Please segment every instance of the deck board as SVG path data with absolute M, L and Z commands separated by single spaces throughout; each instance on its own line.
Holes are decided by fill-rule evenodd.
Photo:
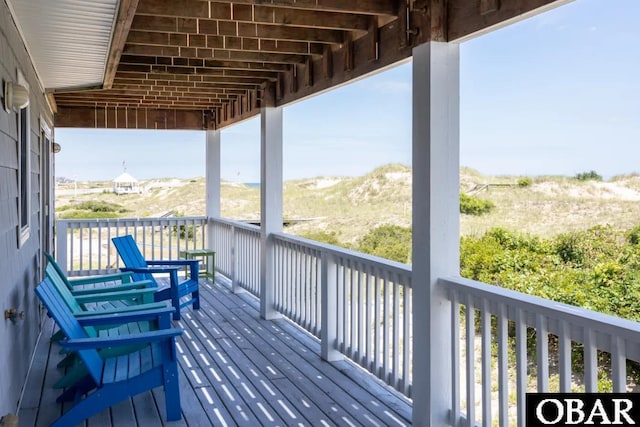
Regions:
M 183 319 L 173 323 L 186 331 L 176 344 L 180 368 L 180 387 L 183 417 L 179 422 L 166 423 L 164 392 L 160 388 L 141 394 L 89 419 L 86 426 L 274 426 L 409 426 L 411 417 L 411 406 L 408 401 L 370 375 L 346 361 L 329 363 L 321 360 L 319 344 L 316 339 L 285 319 L 267 321 L 260 319 L 257 301 L 247 294 L 233 294 L 222 277 L 218 283 L 203 280 L 201 286 L 201 310 L 183 309 Z M 21 424 L 26 421 L 35 426 L 48 425 L 62 413 L 61 406 L 54 401 L 59 392 L 50 386 L 64 374 L 55 366 L 62 357 L 59 353 L 60 346 L 47 340 L 54 330 L 50 319 L 46 324 L 19 413 Z

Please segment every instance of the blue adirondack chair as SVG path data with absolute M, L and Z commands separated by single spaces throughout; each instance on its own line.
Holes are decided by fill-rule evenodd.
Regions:
M 68 339 L 60 342 L 67 350 L 76 352 L 86 368 L 87 374 L 65 390 L 58 398 L 58 402 L 73 401 L 74 405 L 52 424 L 52 427 L 72 426 L 124 400 L 159 386 L 164 386 L 167 422 L 181 419 L 181 410 L 177 361 L 174 338 L 182 334 L 182 329 L 166 329 L 135 334 L 104 337 L 89 337 L 83 326 L 93 326 L 125 321 L 133 322 L 152 318 L 153 314 L 149 311 L 116 315 L 104 315 L 82 319 L 82 324 L 73 315 L 59 295 L 50 280 L 46 279 L 34 290 Z M 123 355 L 105 358 L 98 353 L 99 349 L 137 346 L 144 345 L 142 349 Z
M 152 280 L 159 288 L 155 295 L 155 301 L 170 299 L 173 306 L 176 310 L 174 314 L 175 321 L 180 319 L 180 309 L 192 303 L 194 309 L 200 309 L 198 276 L 199 278 L 199 260 L 145 260 L 131 234 L 112 238 L 113 242 L 120 257 L 125 265 L 121 270 L 125 272 L 134 272 L 133 280 Z M 157 273 L 169 273 L 169 287 L 159 286 L 153 275 Z M 178 276 L 178 271 L 186 266 L 190 267 L 188 275 L 182 282 Z M 191 297 L 181 302 L 182 297 Z

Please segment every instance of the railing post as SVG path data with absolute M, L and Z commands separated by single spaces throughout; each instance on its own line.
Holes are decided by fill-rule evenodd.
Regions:
M 452 363 L 458 363 L 447 350 L 451 348 L 451 307 L 445 287 L 439 282 L 439 278 L 459 275 L 459 48 L 456 43 L 430 42 L 413 48 L 413 146 L 412 150 L 413 176 L 413 210 L 412 214 L 413 232 L 412 256 L 413 336 L 413 426 L 457 425 L 458 414 L 452 414 Z
M 231 226 L 231 234 L 230 238 L 231 242 L 230 253 L 231 258 L 230 273 L 230 277 L 232 284 L 232 293 L 239 293 L 243 292 L 243 288 L 239 285 L 237 277 L 238 265 L 238 257 L 237 253 L 238 243 L 238 234 L 235 226 Z
M 55 256 L 56 260 L 59 265 L 63 270 L 66 275 L 69 271 L 68 264 L 68 235 L 67 237 L 68 230 L 68 225 L 67 221 L 63 220 L 57 220 L 55 224 L 56 224 L 55 236 L 56 236 L 56 251 Z
M 337 330 L 343 326 L 338 324 L 337 308 L 337 264 L 334 254 L 322 251 L 321 279 L 321 356 L 323 360 L 330 361 L 335 361 L 343 359 L 343 355 L 337 349 Z

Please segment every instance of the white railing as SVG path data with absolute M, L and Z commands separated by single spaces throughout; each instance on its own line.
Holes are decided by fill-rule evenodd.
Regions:
M 272 234 L 275 266 L 274 289 L 275 309 L 321 340 L 333 350 L 341 353 L 408 396 L 411 394 L 411 271 L 409 266 L 282 233 Z M 230 278 L 235 290 L 242 288 L 259 298 L 260 292 L 260 227 L 216 217 L 208 223 L 212 234 L 213 248 L 216 252 L 216 269 Z M 329 327 L 322 332 L 323 318 Z
M 524 425 L 525 393 L 533 391 L 597 391 L 599 386 L 610 384 L 612 392 L 626 392 L 638 378 L 627 379 L 627 361 L 640 362 L 640 324 L 461 278 L 440 279 L 439 286 L 445 286 L 451 307 L 451 349 L 428 349 L 424 351 L 449 351 L 452 357 L 451 425 Z M 412 396 L 412 276 L 410 266 L 281 233 L 272 234 L 275 309 L 321 340 L 322 356 L 332 361 L 336 354 L 342 354 L 407 396 Z M 73 276 L 111 272 L 119 267 L 119 260 L 110 240 L 114 236 L 132 233 L 147 258 L 176 258 L 183 249 L 204 249 L 207 226 L 216 255 L 216 270 L 230 278 L 235 290 L 244 289 L 256 296 L 260 295 L 260 228 L 236 220 L 191 218 L 84 220 L 61 220 L 57 222 L 57 258 Z M 584 369 L 572 370 L 572 361 L 577 355 L 584 359 Z
M 452 425 L 476 425 L 480 418 L 484 426 L 499 425 L 525 425 L 525 392 L 567 392 L 576 391 L 597 392 L 600 380 L 609 391 L 626 392 L 635 381 L 627 378 L 627 360 L 640 363 L 640 324 L 630 321 L 461 278 L 453 278 L 439 281 L 448 290 L 452 307 L 452 329 L 451 352 L 453 356 Z M 572 371 L 572 356 L 583 356 L 584 372 Z M 528 354 L 533 348 L 536 356 L 528 360 Z
M 216 251 L 216 269 L 226 276 L 230 278 L 235 292 L 239 288 L 245 289 L 256 297 L 260 297 L 260 227 L 237 221 L 217 218 L 209 222 L 213 235 L 213 245 L 212 249 Z
M 411 339 L 412 335 L 411 314 L 411 271 L 410 266 L 285 234 L 274 234 L 276 271 L 275 286 L 275 299 L 276 309 L 317 337 L 331 341 L 333 347 L 361 366 L 406 395 L 411 396 Z M 325 322 L 332 330 L 322 333 L 321 328 L 323 316 L 331 317 L 332 322 Z M 328 295 L 324 299 L 320 295 Z
M 110 273 L 116 271 L 121 266 L 121 262 L 111 241 L 113 237 L 132 234 L 146 259 L 177 259 L 181 251 L 189 249 L 204 249 L 206 217 L 172 217 L 163 218 L 112 219 L 56 220 L 56 257 L 59 264 L 72 276 Z

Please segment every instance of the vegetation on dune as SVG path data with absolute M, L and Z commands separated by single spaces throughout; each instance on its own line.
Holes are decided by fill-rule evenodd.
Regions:
M 470 215 L 480 215 L 485 214 L 489 212 L 495 208 L 494 203 L 488 200 L 464 193 L 460 193 L 460 213 Z
M 592 170 L 591 171 L 579 173 L 574 178 L 580 181 L 602 181 L 602 176 L 597 173 L 596 171 Z
M 97 218 L 116 218 L 121 217 L 124 213 L 129 212 L 123 205 L 97 200 L 88 200 L 75 204 L 65 205 L 57 208 L 57 210 L 62 213 L 58 216 L 63 219 L 81 219 L 88 218 L 92 219 Z

